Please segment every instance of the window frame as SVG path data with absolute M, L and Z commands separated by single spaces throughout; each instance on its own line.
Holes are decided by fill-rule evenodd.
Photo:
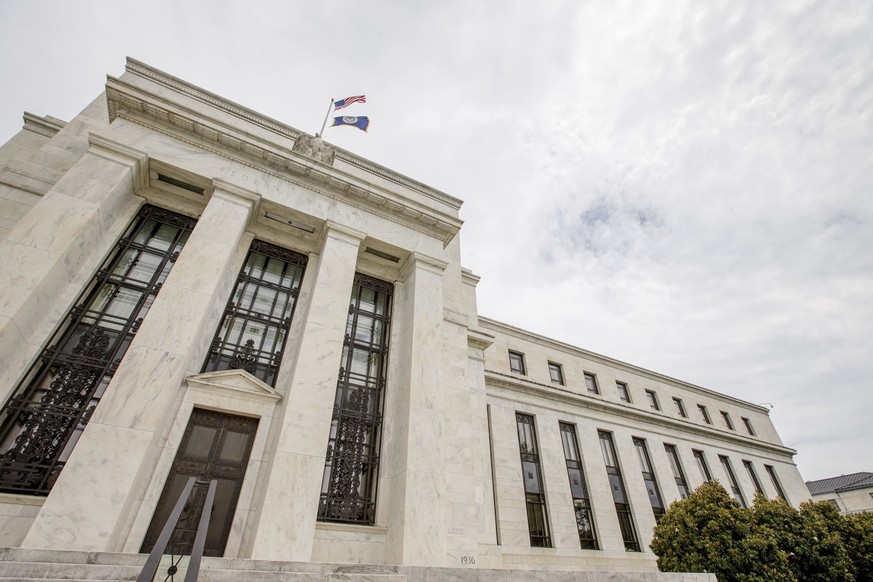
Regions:
M 594 522 L 593 509 L 581 452 L 578 442 L 578 437 L 575 424 L 559 421 L 559 430 L 561 434 L 565 461 L 577 525 L 581 549 L 599 550 L 597 535 L 597 529 Z M 590 529 L 590 536 L 583 537 L 583 525 L 586 521 Z M 572 474 L 578 472 L 580 483 L 574 487 Z M 568 443 L 574 449 L 568 451 Z M 577 458 L 572 458 L 574 453 Z
M 700 413 L 705 423 L 712 426 L 712 421 L 710 415 L 706 406 L 698 403 L 697 406 Z
M 583 375 L 587 392 L 598 395 L 600 394 L 599 387 L 596 374 L 588 372 L 583 372 Z
M 605 466 L 611 489 L 622 536 L 626 551 L 642 552 L 633 517 L 633 513 L 622 474 L 620 463 L 614 443 L 613 433 L 605 430 L 597 430 Z
M 751 423 L 751 420 L 747 417 L 741 417 L 741 419 L 747 431 L 750 436 L 757 436 L 755 431 Z
M 732 419 L 727 411 L 720 410 L 720 413 L 727 428 L 732 431 L 735 431 L 735 428 Z
M 524 493 L 529 535 L 531 547 L 552 547 L 552 540 L 546 495 L 546 490 L 540 458 L 538 438 L 536 428 L 536 420 L 534 415 L 516 411 L 516 425 L 519 447 L 520 464 L 522 473 L 522 487 Z M 530 425 L 530 446 L 522 442 L 522 425 Z M 526 467 L 534 470 L 536 476 L 529 472 L 525 479 Z M 538 484 L 539 490 L 529 490 L 529 485 Z M 542 526 L 542 531 L 537 530 L 536 526 Z
M 704 482 L 712 482 L 712 474 L 707 461 L 703 450 L 692 449 L 693 456 L 700 472 Z
M 563 386 L 565 385 L 565 379 L 562 365 L 558 363 L 552 361 L 548 361 L 548 364 L 550 379 L 552 383 Z
M 632 403 L 632 401 L 628 385 L 626 382 L 616 381 L 617 390 L 619 395 L 620 401 L 628 403 Z
M 522 375 L 527 375 L 525 357 L 524 353 L 513 350 L 508 350 L 509 360 L 510 372 Z M 516 359 L 519 365 L 517 368 L 515 365 Z
M 680 494 L 680 498 L 684 499 L 689 496 L 691 491 L 688 485 L 687 479 L 685 477 L 684 472 L 676 445 L 664 443 L 665 451 L 667 454 L 673 476 Z
M 687 415 L 682 399 L 677 397 L 673 397 L 672 399 L 676 407 L 678 414 L 683 418 L 687 418 Z
M 648 399 L 650 408 L 657 411 L 661 411 L 661 408 L 657 394 L 654 390 L 646 389 L 645 392 Z

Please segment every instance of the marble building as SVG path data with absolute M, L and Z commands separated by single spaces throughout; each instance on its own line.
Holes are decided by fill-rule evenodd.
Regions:
M 189 475 L 218 480 L 218 489 L 206 544 L 205 568 L 256 567 L 292 575 L 286 562 L 326 579 L 401 579 L 525 580 L 537 569 L 544 580 L 594 580 L 599 573 L 632 573 L 638 580 L 680 579 L 659 573 L 648 546 L 656 520 L 667 505 L 708 479 L 718 479 L 739 502 L 749 504 L 756 491 L 798 504 L 810 495 L 765 408 L 479 316 L 476 303 L 477 275 L 461 266 L 459 200 L 130 58 L 121 77 L 108 77 L 104 92 L 71 122 L 25 114 L 23 130 L 0 149 L 0 452 L 0 547 L 0 576 L 23 562 L 133 563 L 149 550 Z M 681 579 L 713 580 L 703 573 Z

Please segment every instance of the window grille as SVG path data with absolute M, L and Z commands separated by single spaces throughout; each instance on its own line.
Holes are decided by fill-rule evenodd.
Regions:
M 151 206 L 144 206 L 113 250 L 94 275 L 33 364 L 0 414 L 0 491 L 41 495 L 48 494 L 105 391 L 111 379 L 196 223 L 194 219 Z
M 221 325 L 217 329 L 210 353 L 203 367 L 203 372 L 231 369 L 242 369 L 274 387 L 307 260 L 307 256 L 260 241 L 254 241 L 239 276 L 234 290 L 228 302 Z
M 374 524 L 384 391 L 386 382 L 391 306 L 393 285 L 358 273 L 355 277 L 348 318 L 325 465 L 319 507 L 319 520 L 367 524 Z

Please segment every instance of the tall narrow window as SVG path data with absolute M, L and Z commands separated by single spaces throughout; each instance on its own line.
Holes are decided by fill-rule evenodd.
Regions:
M 551 382 L 561 385 L 564 385 L 564 379 L 563 370 L 561 365 L 553 362 L 549 362 L 548 364 Z
M 585 372 L 584 377 L 585 382 L 587 391 L 595 394 L 599 394 L 599 391 L 597 383 L 596 376 L 593 374 Z
M 523 354 L 518 352 L 509 351 L 510 370 L 514 373 L 525 375 L 526 371 L 525 363 Z
M 48 494 L 91 416 L 196 223 L 193 219 L 150 206 L 144 206 L 106 260 L 91 279 L 62 323 L 41 352 L 3 409 L 0 430 L 0 491 L 41 495 Z
M 657 395 L 654 391 L 650 390 L 646 390 L 645 392 L 651 408 L 659 411 L 661 408 L 658 400 Z
M 662 499 L 646 445 L 645 440 L 640 438 L 634 438 L 633 443 L 635 447 L 641 467 L 643 478 L 656 520 L 658 523 L 665 512 L 665 508 Z
M 776 490 L 779 497 L 788 502 L 788 499 L 784 492 L 782 488 L 774 467 L 769 465 L 765 465 L 765 470 L 768 474 L 771 480 L 773 485 Z
M 551 544 L 544 489 L 535 430 L 534 417 L 526 414 L 516 413 L 517 426 L 525 495 L 530 541 L 532 547 L 551 547 Z
M 622 382 L 617 381 L 616 384 L 619 396 L 621 401 L 629 403 L 631 402 L 631 400 L 627 384 Z
M 683 402 L 680 398 L 675 398 L 674 396 L 673 400 L 678 414 L 683 418 L 687 417 Z
M 665 444 L 665 449 L 670 463 L 673 476 L 680 494 L 681 499 L 684 499 L 688 497 L 690 492 L 684 474 L 678 454 L 675 446 L 670 444 Z
M 745 460 L 742 461 L 753 483 L 756 493 L 760 494 L 766 498 L 766 494 L 763 489 L 758 478 L 757 474 L 751 461 Z
M 384 392 L 386 382 L 391 306 L 393 285 L 358 273 L 354 279 L 328 446 L 319 507 L 319 520 L 370 524 L 374 524 Z
M 710 424 L 712 424 L 712 422 L 706 406 L 698 404 L 698 408 L 701 414 L 701 416 L 705 423 Z
M 720 411 L 720 413 L 724 421 L 726 427 L 730 430 L 735 430 L 734 427 L 732 420 L 729 414 L 725 411 Z
M 693 450 L 693 454 L 702 478 L 704 482 L 708 482 L 712 480 L 711 474 L 708 467 L 703 451 L 697 450 Z
M 210 353 L 203 367 L 203 372 L 230 369 L 242 369 L 274 387 L 307 259 L 304 255 L 283 249 L 261 241 L 253 241 L 245 263 L 237 279 L 237 283 L 225 310 L 223 320 L 216 333 Z
M 754 436 L 756 435 L 755 431 L 749 418 L 745 417 L 741 417 L 742 420 L 747 431 L 749 435 Z
M 719 459 L 728 477 L 732 495 L 741 507 L 746 507 L 746 503 L 732 468 L 729 458 L 720 454 Z
M 598 549 L 594 527 L 591 506 L 581 457 L 579 452 L 575 426 L 567 423 L 559 423 L 573 502 L 581 549 Z
M 604 431 L 598 431 L 603 456 L 613 497 L 624 544 L 627 551 L 641 551 L 636 535 L 630 508 L 611 433 Z

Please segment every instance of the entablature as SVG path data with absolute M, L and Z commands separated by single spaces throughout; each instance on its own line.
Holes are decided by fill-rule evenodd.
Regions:
M 461 201 L 336 148 L 336 157 L 378 178 L 371 181 L 295 151 L 293 144 L 305 134 L 293 128 L 278 123 L 134 61 L 129 60 L 127 70 L 164 86 L 208 105 L 204 108 L 195 108 L 184 99 L 173 99 L 173 94 L 145 88 L 125 80 L 108 77 L 106 91 L 110 122 L 121 118 L 232 160 L 355 206 L 440 240 L 445 247 L 460 231 L 462 221 L 457 216 Z M 277 139 L 267 139 L 263 128 L 268 128 Z M 386 188 L 381 184 L 397 184 L 397 190 Z M 424 196 L 427 204 L 413 199 L 417 195 Z M 435 206 L 445 206 L 445 211 L 438 210 Z M 237 117 L 228 117 L 228 111 Z M 239 123 L 229 123 L 232 118 Z

